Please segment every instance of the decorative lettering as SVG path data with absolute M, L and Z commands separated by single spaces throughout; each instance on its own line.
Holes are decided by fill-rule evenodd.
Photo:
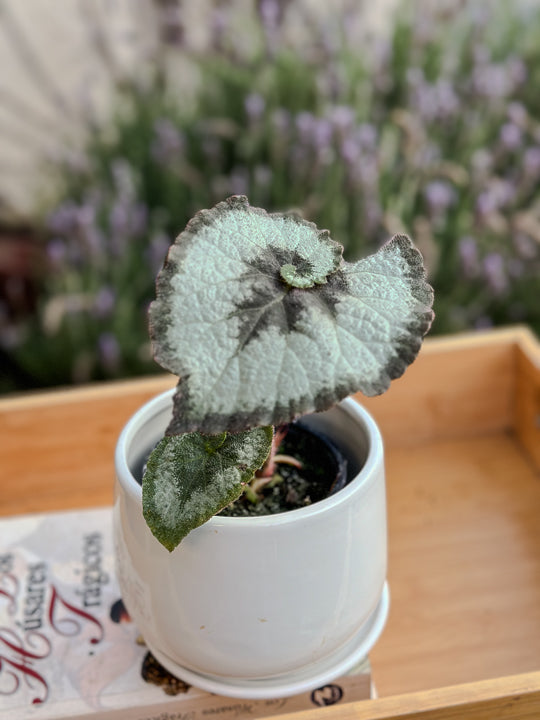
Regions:
M 42 621 L 45 603 L 46 590 L 47 572 L 46 566 L 44 562 L 29 564 L 28 569 L 24 607 L 23 627 L 25 631 L 37 630 L 42 627 Z
M 101 606 L 102 600 L 102 586 L 108 583 L 110 579 L 107 573 L 103 571 L 102 565 L 103 551 L 103 539 L 102 534 L 98 532 L 85 535 L 83 539 L 83 566 L 82 589 L 76 590 L 77 594 L 81 595 L 84 607 L 92 607 Z
M 83 626 L 81 620 L 91 622 L 97 630 L 97 634 L 90 638 L 90 643 L 95 644 L 100 643 L 104 636 L 104 629 L 100 621 L 89 613 L 71 604 L 61 597 L 54 585 L 52 585 L 48 613 L 49 622 L 51 626 L 58 634 L 69 637 L 78 635 L 81 631 Z M 71 617 L 58 617 L 61 607 L 71 613 Z
M 10 652 L 11 658 L 0 653 L 0 695 L 10 695 L 16 693 L 23 681 L 30 690 L 36 692 L 31 704 L 39 704 L 46 701 L 49 691 L 47 681 L 32 666 L 32 661 L 45 659 L 51 652 L 51 645 L 48 639 L 40 633 L 30 632 L 26 634 L 24 640 L 13 631 L 8 628 L 0 628 L 0 645 L 4 645 L 4 651 Z M 7 678 L 6 688 L 4 685 L 4 678 Z M 25 640 L 28 647 L 25 647 Z
M 104 628 L 100 621 L 85 608 L 100 605 L 102 601 L 102 586 L 109 582 L 109 576 L 103 570 L 103 540 L 100 533 L 92 533 L 84 536 L 83 554 L 82 601 L 76 605 L 65 599 L 50 581 L 47 564 L 42 561 L 28 563 L 24 580 L 20 580 L 15 572 L 15 557 L 13 553 L 0 554 L 0 607 L 3 617 L 11 617 L 12 627 L 0 627 L 0 697 L 12 695 L 25 690 L 31 704 L 45 703 L 49 697 L 49 686 L 46 677 L 47 664 L 42 661 L 52 653 L 52 632 L 65 637 L 74 637 L 84 633 L 84 638 L 93 646 L 104 639 Z

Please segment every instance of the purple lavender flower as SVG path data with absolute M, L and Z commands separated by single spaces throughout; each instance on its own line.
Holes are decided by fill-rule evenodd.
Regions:
M 63 266 L 66 259 L 67 253 L 66 244 L 63 239 L 56 237 L 47 242 L 46 251 L 49 262 L 52 268 L 57 269 Z
M 244 105 L 248 118 L 252 121 L 260 120 L 263 115 L 265 108 L 265 100 L 259 93 L 250 93 L 245 99 Z
M 52 232 L 68 236 L 73 232 L 76 225 L 77 210 L 77 206 L 73 201 L 69 200 L 64 202 L 56 208 L 52 212 L 47 219 L 47 226 Z
M 348 106 L 335 106 L 331 112 L 329 118 L 331 122 L 338 131 L 343 132 L 349 130 L 354 126 L 356 113 L 352 107 Z
M 535 178 L 540 175 L 540 147 L 536 146 L 526 148 L 523 158 L 523 164 L 524 172 L 529 176 Z
M 114 308 L 116 300 L 116 294 L 114 289 L 109 286 L 104 286 L 99 290 L 95 296 L 92 311 L 97 318 L 104 318 L 110 315 L 110 314 Z
M 502 144 L 506 149 L 511 151 L 519 148 L 522 143 L 522 133 L 520 128 L 513 122 L 507 122 L 501 127 L 499 136 Z
M 509 74 L 508 69 L 503 65 L 490 63 L 483 65 L 477 65 L 473 70 L 472 76 L 473 88 L 479 95 L 491 99 L 501 99 L 507 97 L 511 92 L 513 85 L 512 79 Z
M 508 289 L 508 282 L 506 273 L 504 260 L 501 254 L 495 251 L 486 255 L 482 263 L 484 275 L 490 288 L 495 295 L 502 295 Z
M 416 107 L 420 116 L 430 122 L 437 119 L 442 120 L 453 117 L 459 110 L 460 106 L 459 99 L 451 82 L 445 78 L 440 78 L 433 84 L 427 82 L 421 69 L 412 67 L 407 74 L 407 80 L 412 97 L 411 104 Z
M 355 136 L 360 146 L 363 150 L 372 152 L 376 150 L 376 146 L 378 135 L 376 127 L 370 123 L 361 123 L 357 128 L 355 132 Z
M 284 17 L 284 5 L 283 0 L 259 0 L 258 7 L 261 23 L 265 38 L 267 51 L 270 55 L 274 55 L 277 49 L 279 34 L 279 29 Z
M 458 246 L 458 250 L 462 268 L 464 273 L 467 278 L 473 278 L 477 276 L 479 272 L 479 267 L 478 248 L 476 240 L 473 237 L 465 236 L 460 239 Z
M 80 250 L 85 250 L 90 258 L 98 258 L 104 252 L 104 240 L 103 235 L 98 225 L 98 213 L 100 208 L 93 196 L 89 194 L 85 201 L 76 208 L 74 215 L 74 227 L 71 235 L 72 243 L 72 249 L 77 256 L 76 242 L 80 245 Z
M 312 113 L 305 111 L 299 113 L 295 118 L 295 124 L 301 140 L 308 141 L 310 140 L 316 123 L 316 119 Z
M 312 140 L 319 154 L 321 155 L 327 152 L 331 147 L 333 136 L 333 128 L 331 122 L 326 118 L 316 118 L 312 126 Z
M 344 161 L 349 165 L 355 165 L 361 157 L 361 148 L 355 137 L 348 136 L 340 143 L 340 154 Z
M 456 202 L 456 194 L 454 188 L 449 182 L 442 180 L 435 180 L 428 183 L 425 187 L 423 193 L 428 205 L 429 209 L 432 214 L 439 214 L 444 212 Z
M 495 178 L 489 183 L 484 191 L 480 193 L 476 201 L 476 208 L 481 218 L 485 218 L 490 214 L 499 210 L 510 204 L 514 200 L 516 193 L 516 189 L 511 182 L 502 178 Z
M 521 128 L 525 126 L 527 122 L 528 118 L 528 114 L 527 110 L 523 104 L 519 102 L 515 101 L 509 103 L 506 109 L 507 116 L 510 121 Z
M 280 21 L 281 13 L 280 3 L 276 0 L 259 0 L 259 14 L 264 28 L 268 31 L 274 31 L 278 26 Z
M 371 51 L 375 70 L 373 78 L 374 89 L 382 93 L 386 92 L 392 87 L 392 78 L 390 70 L 390 63 L 392 55 L 392 46 L 389 38 L 381 38 L 377 37 L 373 42 Z
M 128 235 L 129 225 L 129 206 L 123 198 L 117 198 L 112 207 L 109 213 L 109 224 L 112 236 L 114 238 L 122 237 Z
M 496 198 L 493 193 L 486 190 L 480 193 L 476 200 L 476 209 L 479 215 L 483 218 L 498 210 L 498 203 Z
M 440 78 L 435 85 L 434 91 L 437 111 L 435 116 L 442 119 L 453 116 L 460 110 L 460 103 L 453 86 L 449 81 L 443 78 Z
M 183 135 L 170 119 L 166 118 L 161 118 L 154 123 L 154 139 L 151 146 L 151 153 L 156 161 L 165 165 L 178 158 L 181 154 L 185 144 L 185 140 Z
M 478 94 L 489 99 L 498 100 L 509 97 L 517 88 L 525 82 L 527 75 L 526 67 L 521 59 L 516 57 L 511 57 L 504 63 L 494 63 L 482 61 L 475 66 L 472 73 L 472 77 L 473 87 Z
M 77 208 L 76 217 L 77 223 L 79 227 L 83 228 L 87 228 L 91 226 L 95 223 L 96 215 L 96 206 L 90 202 L 86 202 Z
M 109 332 L 103 332 L 98 339 L 98 354 L 102 364 L 107 371 L 113 373 L 118 370 L 121 354 L 120 346 L 117 339 L 113 333 Z

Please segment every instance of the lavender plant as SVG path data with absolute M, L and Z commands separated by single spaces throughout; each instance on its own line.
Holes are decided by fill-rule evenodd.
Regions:
M 375 396 L 384 392 L 415 358 L 432 320 L 433 291 L 426 281 L 421 255 L 406 236 L 397 235 L 374 255 L 351 264 L 342 259 L 342 247 L 330 239 L 329 233 L 295 215 L 270 214 L 250 206 L 245 196 L 233 196 L 209 210 L 198 212 L 173 244 L 157 282 L 157 297 L 150 307 L 150 332 L 157 362 L 179 377 L 172 418 L 165 437 L 151 454 L 143 480 L 143 511 L 151 530 L 170 551 L 193 529 L 240 496 L 256 470 L 263 465 L 272 447 L 272 426 L 280 426 L 305 413 L 325 410 L 353 391 Z
M 153 278 L 176 231 L 201 207 L 210 207 L 229 194 L 248 194 L 254 204 L 279 212 L 294 207 L 307 219 L 331 230 L 345 247 L 345 258 L 352 260 L 374 252 L 388 236 L 404 232 L 414 237 L 423 254 L 436 295 L 434 332 L 441 333 L 524 321 L 540 334 L 540 102 L 536 88 L 540 74 L 540 11 L 533 3 L 468 0 L 404 4 L 389 20 L 391 27 L 376 39 L 362 36 L 362 3 L 343 3 L 343 11 L 318 20 L 303 1 L 260 0 L 240 15 L 233 4 L 215 3 L 208 22 L 209 45 L 201 50 L 180 3 L 156 3 L 155 24 L 161 40 L 147 65 L 117 82 L 117 109 L 107 125 L 89 124 L 85 153 L 72 153 L 46 177 L 61 177 L 57 203 L 46 214 L 45 240 L 48 264 L 36 317 L 4 334 L 11 339 L 3 347 L 38 385 L 138 374 L 154 370 L 143 318 L 153 293 Z M 198 81 L 186 89 L 180 81 L 191 72 Z

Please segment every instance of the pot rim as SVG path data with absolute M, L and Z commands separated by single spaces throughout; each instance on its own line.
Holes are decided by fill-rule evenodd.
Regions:
M 213 529 L 217 527 L 239 527 L 246 528 L 252 525 L 262 527 L 282 525 L 326 512 L 348 502 L 351 495 L 361 492 L 369 485 L 368 479 L 373 476 L 377 466 L 383 459 L 383 441 L 379 428 L 370 413 L 352 397 L 347 397 L 335 405 L 346 412 L 363 430 L 367 439 L 367 455 L 363 464 L 356 476 L 339 491 L 308 506 L 271 515 L 231 517 L 215 515 L 195 531 L 207 526 Z M 130 469 L 127 458 L 127 450 L 136 434 L 144 424 L 146 418 L 151 417 L 160 412 L 175 392 L 175 387 L 156 396 L 141 406 L 126 423 L 118 439 L 115 451 L 115 468 L 118 481 L 131 498 L 142 506 L 142 486 L 135 478 Z

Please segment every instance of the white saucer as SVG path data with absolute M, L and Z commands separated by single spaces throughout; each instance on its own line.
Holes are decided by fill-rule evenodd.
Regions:
M 384 629 L 389 609 L 389 585 L 385 583 L 378 604 L 357 634 L 330 656 L 298 671 L 272 677 L 252 679 L 241 679 L 222 676 L 210 676 L 186 669 L 179 665 L 149 645 L 149 649 L 155 657 L 170 673 L 199 688 L 212 693 L 242 699 L 271 699 L 285 697 L 316 689 L 347 673 L 360 661 L 367 656 Z

